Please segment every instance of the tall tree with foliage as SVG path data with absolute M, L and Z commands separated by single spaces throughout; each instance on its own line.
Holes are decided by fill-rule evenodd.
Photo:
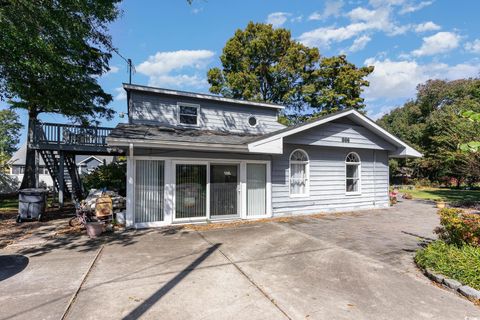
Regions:
M 117 5 L 120 0 L 77 0 L 73 1 L 65 0 L 52 1 L 48 0 L 5 0 L 0 2 L 0 98 L 8 101 L 15 108 L 22 108 L 28 110 L 28 141 L 32 141 L 33 125 L 40 113 L 58 113 L 85 124 L 97 116 L 112 117 L 114 112 L 107 104 L 112 100 L 112 96 L 104 91 L 98 83 L 98 77 L 109 70 L 108 62 L 113 49 L 110 37 L 107 32 L 108 24 L 116 19 L 119 14 Z M 26 166 L 25 173 L 21 188 L 34 186 L 34 176 L 35 168 L 34 151 L 27 147 Z
M 19 142 L 20 131 L 23 127 L 19 120 L 18 116 L 13 110 L 5 109 L 0 111 L 0 166 L 2 166 L 9 157 L 16 151 L 17 145 Z
M 208 71 L 208 80 L 211 92 L 234 98 L 283 104 L 287 106 L 289 112 L 297 116 L 302 115 L 306 112 L 311 112 L 315 114 L 332 112 L 346 108 L 355 108 L 360 110 L 365 107 L 361 97 L 362 87 L 367 86 L 368 82 L 364 78 L 373 71 L 373 67 L 366 67 L 358 68 L 347 61 L 345 56 L 322 58 L 317 48 L 310 48 L 292 39 L 291 34 L 288 30 L 281 28 L 273 28 L 272 25 L 250 22 L 244 30 L 237 30 L 232 38 L 227 41 L 220 59 L 222 64 L 222 68 L 213 68 Z
M 430 80 L 423 84 L 418 86 L 416 99 L 408 102 L 402 107 L 394 110 L 377 121 L 385 128 L 411 144 L 423 152 L 423 158 L 408 162 L 418 177 L 426 177 L 433 181 L 438 181 L 444 178 L 455 178 L 459 186 L 463 181 L 471 184 L 480 180 L 480 175 L 477 170 L 471 169 L 480 167 L 480 157 L 463 152 L 458 148 L 479 139 L 480 135 L 480 126 L 474 121 L 467 121 L 461 115 L 470 110 L 471 115 L 480 112 L 480 79 L 465 79 L 453 81 Z

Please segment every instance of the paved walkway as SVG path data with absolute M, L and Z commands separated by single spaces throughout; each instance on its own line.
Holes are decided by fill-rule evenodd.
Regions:
M 439 222 L 432 205 L 414 201 L 406 201 L 391 209 L 334 215 L 322 218 L 298 218 L 285 222 L 261 223 L 201 232 L 180 230 L 171 232 L 166 230 L 131 231 L 98 240 L 59 238 L 39 244 L 29 244 L 6 248 L 0 252 L 0 319 L 61 319 L 64 314 L 66 319 L 380 319 L 451 319 L 480 318 L 480 309 L 456 294 L 435 286 L 414 268 L 411 259 L 419 244 L 434 237 L 432 230 Z

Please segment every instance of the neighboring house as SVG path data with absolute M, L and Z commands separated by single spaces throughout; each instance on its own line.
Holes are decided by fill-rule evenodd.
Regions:
M 128 99 L 128 124 L 119 124 L 107 138 L 107 145 L 124 148 L 128 151 L 127 164 L 127 208 L 126 219 L 128 227 L 146 227 L 191 222 L 230 219 L 252 219 L 266 217 L 389 207 L 388 191 L 389 185 L 388 157 L 418 157 L 422 155 L 357 111 L 349 110 L 329 115 L 301 125 L 287 128 L 277 122 L 278 113 L 285 107 L 279 105 L 231 99 L 218 96 L 169 90 L 136 85 L 124 84 Z
M 88 174 L 95 170 L 98 166 L 103 165 L 110 164 L 113 160 L 113 156 L 91 155 L 77 155 L 76 158 L 76 162 L 79 174 L 81 174 L 79 175 Z
M 80 174 L 90 173 L 93 170 L 100 165 L 111 163 L 113 160 L 113 156 L 106 156 L 76 155 L 76 163 Z M 13 155 L 7 163 L 9 170 L 9 174 L 20 182 L 22 181 L 25 169 L 26 149 L 26 144 L 23 144 Z M 39 184 L 44 187 L 53 188 L 53 181 L 41 156 L 39 156 Z

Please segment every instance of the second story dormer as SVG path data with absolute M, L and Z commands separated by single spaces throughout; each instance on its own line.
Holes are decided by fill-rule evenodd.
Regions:
M 278 115 L 284 106 L 268 103 L 247 101 L 227 98 L 208 94 L 203 94 L 157 88 L 130 84 L 124 84 L 124 88 L 127 92 L 129 124 L 143 124 L 195 129 L 254 134 L 260 134 L 271 133 L 285 127 L 278 122 Z

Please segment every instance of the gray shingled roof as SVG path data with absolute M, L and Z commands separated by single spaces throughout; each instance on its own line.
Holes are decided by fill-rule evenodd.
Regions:
M 145 142 L 149 141 L 168 141 L 201 143 L 222 144 L 243 145 L 255 140 L 263 135 L 235 133 L 224 131 L 201 130 L 197 129 L 181 128 L 177 128 L 154 125 L 136 124 L 118 124 L 116 128 L 114 128 L 108 137 L 109 140 L 141 140 Z

